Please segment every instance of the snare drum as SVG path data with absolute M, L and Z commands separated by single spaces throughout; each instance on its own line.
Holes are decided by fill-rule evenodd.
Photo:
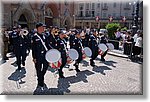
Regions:
M 107 45 L 109 50 L 114 50 L 114 45 L 111 43 L 106 43 L 106 45 Z
M 92 52 L 90 48 L 88 47 L 86 47 L 82 50 L 84 50 L 84 55 L 85 53 L 86 57 L 91 57 L 92 56 Z
M 78 52 L 74 49 L 69 49 L 67 53 L 67 64 L 69 64 L 73 62 L 73 61 L 78 59 L 79 57 L 79 56 Z
M 107 47 L 105 44 L 102 43 L 98 45 L 99 49 L 99 55 L 101 55 L 106 51 L 107 51 L 108 48 Z
M 48 63 L 49 61 L 49 66 L 51 66 L 53 68 L 59 68 L 60 67 L 62 63 L 61 62 L 61 53 L 56 49 L 52 49 L 50 50 L 46 53 L 45 57 L 47 61 Z

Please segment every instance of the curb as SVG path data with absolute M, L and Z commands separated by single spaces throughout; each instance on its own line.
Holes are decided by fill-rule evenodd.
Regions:
M 121 54 L 113 52 L 109 52 L 106 54 L 112 55 L 118 57 L 124 58 L 128 58 L 128 56 L 126 55 Z

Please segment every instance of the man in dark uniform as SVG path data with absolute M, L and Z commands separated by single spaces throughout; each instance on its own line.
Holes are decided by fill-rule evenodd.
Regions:
M 80 33 L 77 29 L 75 32 L 75 39 L 73 41 L 73 49 L 74 49 L 78 52 L 79 56 L 80 57 L 76 60 L 74 65 L 76 69 L 75 68 L 76 72 L 80 72 L 79 68 L 79 64 L 82 60 L 82 47 L 83 49 L 82 44 L 80 37 L 80 35 L 81 31 Z
M 70 49 L 72 49 L 73 45 L 73 41 L 75 38 L 75 30 L 72 30 L 69 38 Z
M 58 68 L 59 74 L 60 79 L 61 78 L 65 78 L 63 74 L 63 70 L 62 72 L 64 66 L 66 65 L 67 61 L 67 55 L 66 57 L 67 49 L 67 44 L 64 42 L 66 42 L 64 38 L 66 33 L 66 31 L 62 30 L 59 32 L 59 39 L 58 37 L 57 42 L 56 49 L 60 51 L 62 60 L 62 65 L 61 65 L 59 70 Z
M 48 67 L 48 63 L 45 58 L 46 51 L 48 50 L 47 48 L 48 44 L 44 42 L 46 42 L 46 38 L 44 33 L 43 35 L 45 25 L 44 24 L 40 22 L 41 23 L 37 23 L 36 25 L 37 31 L 37 33 L 35 33 L 33 38 L 32 41 L 32 53 L 33 61 L 35 64 L 36 71 L 38 79 L 37 78 L 38 82 L 38 86 L 43 87 L 45 85 L 44 80 L 44 76 L 46 73 Z
M 94 67 L 95 65 L 94 61 L 98 55 L 98 51 L 99 47 L 98 49 L 97 35 L 98 34 L 96 30 L 94 28 L 93 33 L 93 35 L 90 35 L 89 42 L 89 46 L 92 51 L 92 55 L 90 61 L 90 65 Z
M 14 50 L 17 62 L 18 68 L 18 70 L 21 70 L 21 62 L 23 66 L 25 66 L 25 62 L 26 58 L 27 54 L 26 56 L 27 45 L 28 41 L 27 43 L 28 40 L 26 36 L 22 34 L 24 33 L 21 33 L 21 29 L 22 28 L 18 27 L 17 34 L 17 36 L 15 37 L 13 42 L 14 46 Z
M 83 38 L 82 36 L 82 43 L 83 47 L 88 47 L 89 45 L 88 46 L 89 41 L 89 37 L 90 37 L 89 33 L 84 32 L 85 34 Z
M 105 32 L 99 32 L 100 34 L 100 43 L 102 43 L 106 45 L 107 47 L 106 43 L 109 41 L 107 41 L 107 37 Z M 101 61 L 105 61 L 105 58 L 104 58 L 106 55 L 108 51 L 107 49 L 101 56 Z
M 9 43 L 10 41 L 9 50 L 12 51 L 14 53 L 15 53 L 14 48 L 15 44 L 14 43 L 17 36 L 17 27 L 15 26 L 14 25 L 13 30 L 10 34 L 9 32 Z

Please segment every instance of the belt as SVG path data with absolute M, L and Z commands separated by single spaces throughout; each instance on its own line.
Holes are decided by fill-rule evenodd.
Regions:
M 41 51 L 42 55 L 44 52 L 45 51 Z

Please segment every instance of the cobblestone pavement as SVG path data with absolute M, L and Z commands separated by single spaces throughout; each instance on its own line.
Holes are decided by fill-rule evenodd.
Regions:
M 27 58 L 26 65 L 21 71 L 16 71 L 17 68 L 15 64 L 15 59 L 13 55 L 9 54 L 10 59 L 6 62 L 5 62 L 0 65 L 1 79 L 0 84 L 3 88 L 3 90 L 2 94 L 57 94 L 61 95 L 66 94 L 142 94 L 142 64 L 138 63 L 132 62 L 126 58 L 122 58 L 109 55 L 106 56 L 106 62 L 102 62 L 100 61 L 100 57 L 99 55 L 96 61 L 96 67 L 91 67 L 88 62 L 89 62 L 89 58 L 86 58 L 80 65 L 81 72 L 77 73 L 76 72 L 76 71 L 71 69 L 75 69 L 74 68 L 72 63 L 69 68 L 63 68 L 65 79 L 59 79 L 57 75 L 51 72 L 49 68 L 45 76 L 45 81 L 46 85 L 42 91 L 37 85 L 36 74 L 33 62 L 32 61 L 31 52 L 30 54 Z

